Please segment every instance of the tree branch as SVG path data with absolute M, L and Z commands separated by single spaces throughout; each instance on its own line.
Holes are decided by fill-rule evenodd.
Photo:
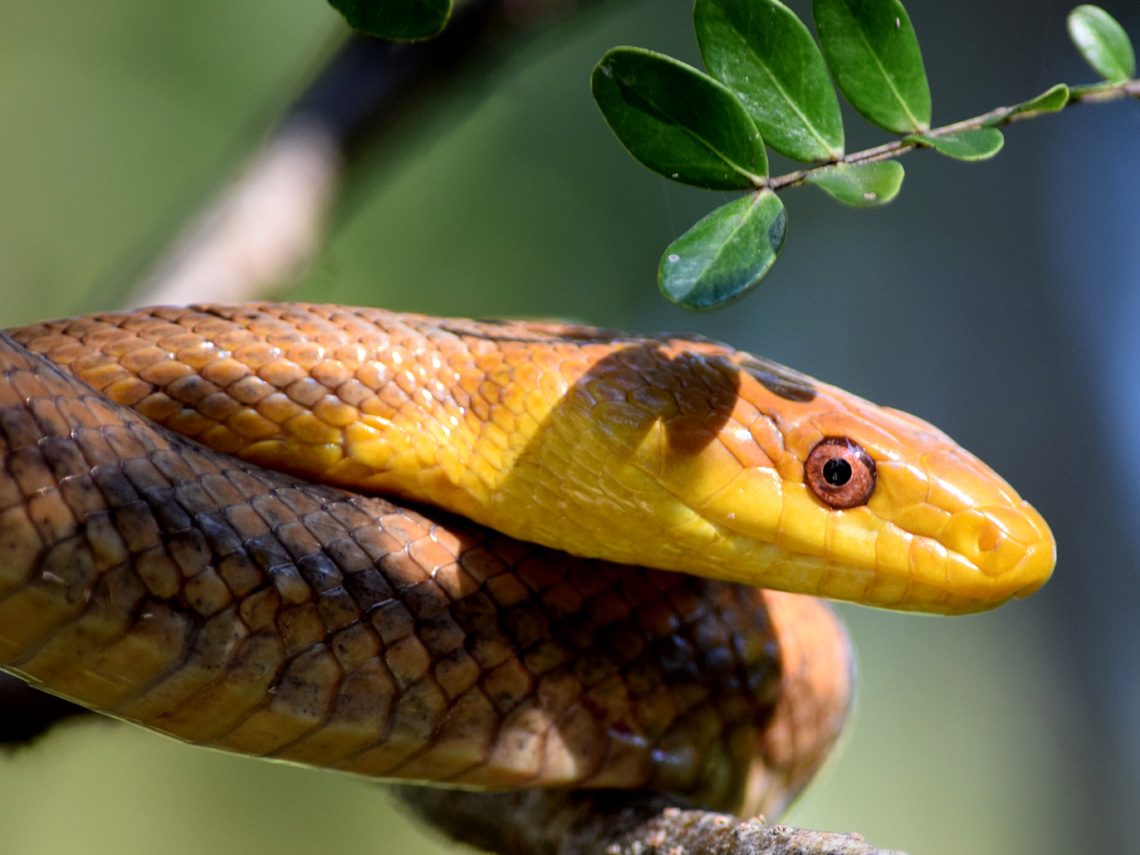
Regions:
M 437 104 L 443 91 L 484 79 L 487 71 L 508 55 L 501 45 L 534 36 L 568 14 L 597 5 L 600 0 L 470 0 L 460 5 L 441 35 L 425 42 L 399 43 L 351 35 L 279 122 L 266 143 L 233 180 L 194 218 L 124 302 L 127 306 L 239 300 L 263 297 L 294 281 L 320 248 L 329 214 L 336 201 L 345 173 L 372 147 L 404 127 L 409 116 Z
M 452 791 L 433 787 L 399 786 L 391 788 L 412 811 L 457 841 L 503 855 L 737 855 L 902 855 L 870 846 L 860 835 L 810 831 L 781 825 L 765 825 L 762 818 L 743 820 L 727 814 L 698 810 L 677 797 L 612 791 L 562 791 L 533 789 L 499 793 Z

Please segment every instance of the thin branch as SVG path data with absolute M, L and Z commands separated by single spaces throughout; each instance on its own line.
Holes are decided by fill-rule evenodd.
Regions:
M 819 164 L 779 176 L 766 179 L 760 186 L 775 191 L 802 185 L 811 174 L 839 163 L 857 165 L 897 158 L 921 146 L 900 139 L 858 152 L 850 153 L 837 160 Z M 1011 123 L 1037 117 L 1044 113 L 1058 111 L 1019 111 L 1018 105 L 995 108 L 981 115 L 927 131 L 923 135 L 929 137 L 938 137 L 953 133 L 987 127 L 998 127 Z M 1076 104 L 1089 103 L 1102 103 L 1131 97 L 1140 98 L 1140 80 L 1131 79 L 1123 81 L 1083 87 L 1071 87 L 1068 100 L 1062 109 Z
M 606 791 L 557 791 L 533 789 L 499 793 L 452 791 L 430 787 L 400 786 L 392 788 L 402 801 L 418 815 L 459 842 L 504 855 L 708 855 L 902 855 L 870 846 L 860 835 L 810 831 L 781 825 L 765 825 L 762 818 L 742 820 L 728 814 L 697 810 L 678 798 L 653 794 Z

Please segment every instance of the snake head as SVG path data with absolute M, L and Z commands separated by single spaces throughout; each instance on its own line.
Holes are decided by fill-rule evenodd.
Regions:
M 759 544 L 748 557 L 768 579 L 759 584 L 891 608 L 942 613 L 978 612 L 1033 592 L 1047 582 L 1055 563 L 1055 542 L 1042 516 L 992 470 L 933 426 L 908 414 L 875 405 L 856 396 L 741 353 L 733 360 L 740 371 L 734 412 L 721 431 L 722 442 L 742 465 L 734 479 L 700 504 L 699 513 L 735 534 L 755 538 Z

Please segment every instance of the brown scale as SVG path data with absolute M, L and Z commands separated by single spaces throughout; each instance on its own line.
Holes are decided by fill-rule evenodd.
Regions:
M 846 639 L 828 607 L 817 600 L 576 557 L 509 539 L 442 512 L 426 513 L 269 471 L 203 448 L 110 401 L 5 336 L 0 338 L 0 667 L 35 685 L 88 706 L 194 743 L 374 776 L 489 786 L 645 787 L 676 792 L 721 809 L 775 812 L 807 782 L 838 734 L 849 702 L 850 665 Z

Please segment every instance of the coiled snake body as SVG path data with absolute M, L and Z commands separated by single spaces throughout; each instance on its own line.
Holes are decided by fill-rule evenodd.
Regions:
M 374 776 L 477 786 L 647 787 L 681 793 L 720 809 L 775 811 L 805 783 L 837 736 L 850 700 L 850 659 L 843 632 L 819 595 L 891 607 L 948 613 L 983 609 L 1039 588 L 1053 568 L 1054 541 L 1043 521 L 1007 484 L 929 425 L 722 345 L 689 338 L 644 339 L 593 328 L 433 319 L 337 306 L 253 304 L 154 309 L 46 323 L 10 331 L 0 341 L 0 668 L 82 704 L 195 743 Z M 392 494 L 445 509 L 399 507 L 373 493 Z

